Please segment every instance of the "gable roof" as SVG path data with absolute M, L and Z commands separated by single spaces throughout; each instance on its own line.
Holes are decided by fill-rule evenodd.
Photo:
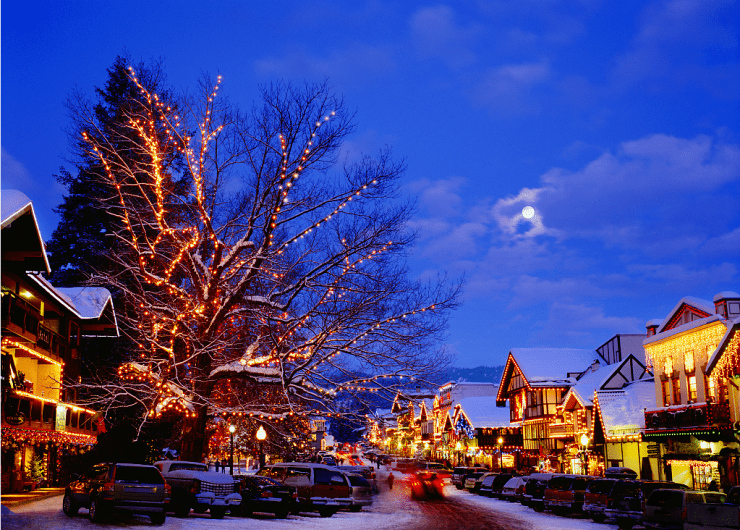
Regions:
M 457 403 L 456 407 L 462 411 L 474 428 L 510 427 L 510 411 L 509 407 L 496 407 L 496 398 L 493 396 L 479 396 L 477 397 L 467 397 L 462 399 Z
M 568 387 L 576 383 L 576 376 L 581 375 L 595 361 L 606 364 L 605 360 L 595 350 L 566 348 L 513 348 L 509 353 L 496 398 L 501 402 L 506 399 L 505 395 L 507 391 L 508 383 L 516 370 L 520 372 L 528 388 L 545 387 Z
M 564 397 L 562 404 L 566 409 L 570 409 L 569 402 L 576 400 L 583 407 L 593 406 L 595 392 L 603 390 L 618 390 L 636 380 L 644 379 L 653 376 L 641 361 L 632 355 L 628 356 L 619 362 L 594 371 L 590 369 L 570 388 Z
M 2 231 L 9 230 L 3 233 L 3 260 L 11 252 L 18 252 L 23 259 L 24 269 L 27 270 L 51 272 L 43 240 L 31 200 L 22 192 L 15 190 L 1 190 L 0 195 L 0 215 L 2 219 Z
M 713 303 L 704 299 L 688 296 L 681 299 L 676 305 L 668 314 L 656 331 L 659 334 L 665 330 L 672 329 L 676 322 L 685 312 L 689 311 L 697 315 L 701 318 L 707 317 L 715 313 L 715 307 Z
M 653 407 L 655 403 L 655 388 L 653 378 L 633 382 L 627 385 L 622 390 L 597 391 L 595 399 L 597 403 L 604 432 L 607 438 L 640 433 L 645 427 L 645 420 L 644 409 Z

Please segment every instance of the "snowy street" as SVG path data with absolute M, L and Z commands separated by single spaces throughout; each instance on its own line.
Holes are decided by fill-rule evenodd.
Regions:
M 219 520 L 211 519 L 208 514 L 200 515 L 192 513 L 185 519 L 169 517 L 162 528 L 176 530 L 228 530 L 233 529 L 282 530 L 291 529 L 322 530 L 341 529 L 384 530 L 388 529 L 421 530 L 454 530 L 466 528 L 500 530 L 614 530 L 616 525 L 597 524 L 587 519 L 562 517 L 547 513 L 538 513 L 517 503 L 511 503 L 470 494 L 448 485 L 445 489 L 446 499 L 437 501 L 412 501 L 404 480 L 397 480 L 393 490 L 389 492 L 384 480 L 388 473 L 381 469 L 379 477 L 382 485 L 380 494 L 376 495 L 374 504 L 359 513 L 340 512 L 329 519 L 314 514 L 292 515 L 286 520 L 278 520 L 269 515 L 257 515 L 251 518 L 229 517 Z M 68 518 L 61 511 L 62 496 L 15 507 L 13 515 L 3 511 L 2 526 L 6 530 L 88 530 L 97 526 L 90 522 L 84 508 L 76 518 Z M 102 526 L 109 528 L 155 528 L 145 516 L 115 516 Z

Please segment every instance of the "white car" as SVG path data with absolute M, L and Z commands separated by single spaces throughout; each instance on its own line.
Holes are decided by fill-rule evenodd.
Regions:
M 523 492 L 523 486 L 525 483 L 525 479 L 522 477 L 513 477 L 507 481 L 502 490 L 501 498 L 510 501 L 517 501 L 520 499 Z

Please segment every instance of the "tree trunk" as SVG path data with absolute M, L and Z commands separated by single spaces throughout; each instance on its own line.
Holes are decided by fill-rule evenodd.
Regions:
M 202 462 L 206 453 L 207 445 L 206 427 L 207 425 L 207 406 L 201 406 L 196 411 L 196 417 L 187 419 L 184 425 L 182 441 L 181 456 L 182 460 L 194 462 Z

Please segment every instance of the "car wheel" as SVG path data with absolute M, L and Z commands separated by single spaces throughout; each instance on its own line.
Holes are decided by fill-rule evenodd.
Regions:
M 208 506 L 200 504 L 198 505 L 196 505 L 193 509 L 194 512 L 198 514 L 202 514 L 204 513 L 208 510 Z
M 279 510 L 275 512 L 275 517 L 278 519 L 285 519 L 288 517 L 289 511 L 287 510 Z
M 591 514 L 591 517 L 594 522 L 599 523 L 599 524 L 604 522 L 605 518 L 606 517 L 602 514 L 598 514 L 594 513 L 595 514 Z
M 103 511 L 100 506 L 98 499 L 93 499 L 90 506 L 89 511 L 90 520 L 95 523 L 99 523 L 103 520 L 104 516 Z
M 620 530 L 631 530 L 635 524 L 635 522 L 629 519 L 617 519 L 617 524 Z
M 226 511 L 226 507 L 218 506 L 213 506 L 210 508 L 210 512 L 211 518 L 218 519 L 223 519 L 225 515 Z
M 319 512 L 320 516 L 326 518 L 334 516 L 335 510 L 331 509 L 320 509 Z
M 72 496 L 71 492 L 66 492 L 63 501 L 63 512 L 69 517 L 73 517 L 78 514 L 79 507 Z
M 163 512 L 156 514 L 154 514 L 150 515 L 150 519 L 152 523 L 153 524 L 159 526 L 163 525 L 165 523 L 166 519 L 166 514 L 163 510 Z
M 350 512 L 360 512 L 362 508 L 362 506 L 358 505 L 351 505 L 349 509 Z
M 536 505 L 532 508 L 537 512 L 543 512 L 544 510 L 544 506 Z
M 188 516 L 190 511 L 190 507 L 186 501 L 180 500 L 174 506 L 174 516 L 179 518 L 183 518 Z

